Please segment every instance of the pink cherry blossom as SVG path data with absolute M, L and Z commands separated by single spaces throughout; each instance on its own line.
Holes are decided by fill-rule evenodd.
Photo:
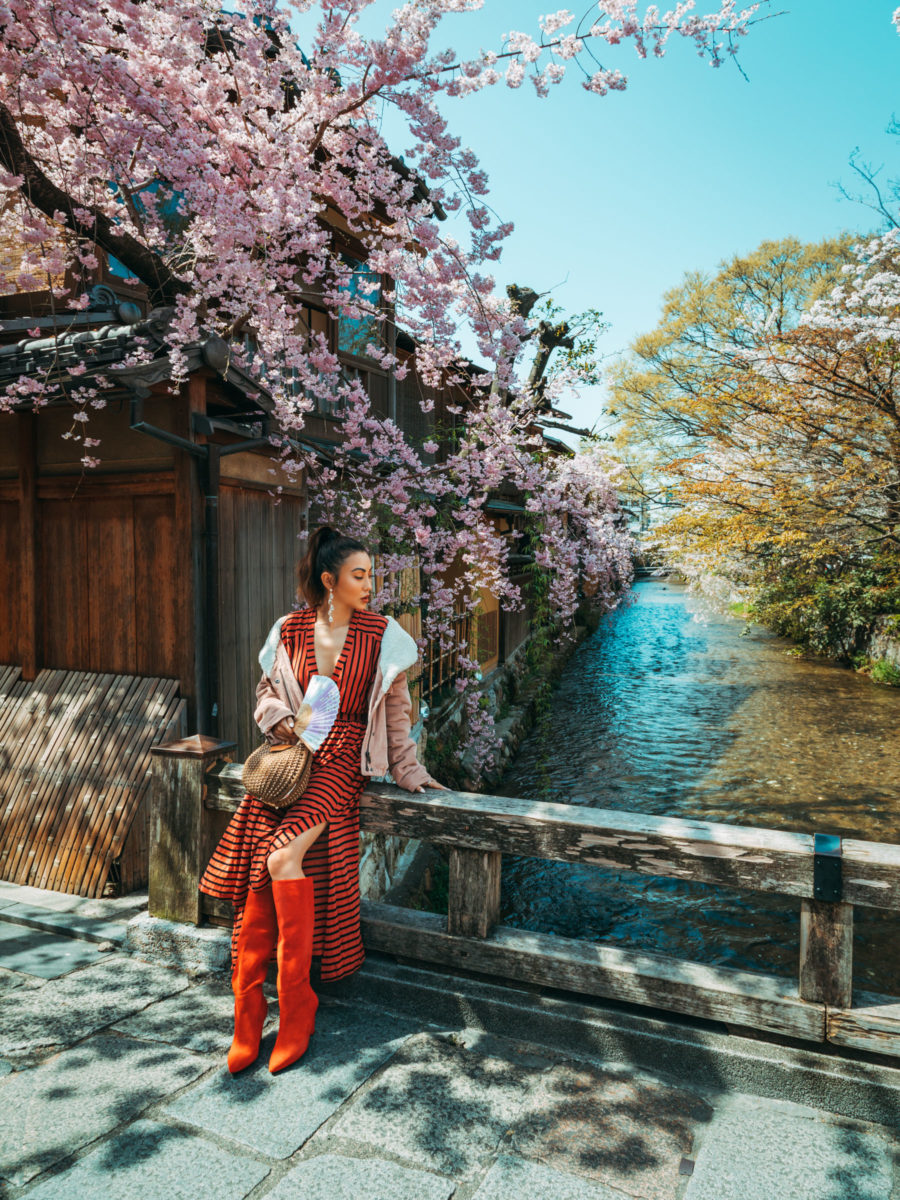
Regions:
M 381 34 L 364 31 L 374 0 L 262 0 L 249 16 L 195 0 L 0 0 L 0 237 L 20 248 L 16 287 L 50 293 L 62 311 L 83 310 L 98 266 L 98 246 L 147 287 L 151 303 L 172 310 L 167 342 L 173 389 L 187 381 L 191 347 L 215 334 L 228 344 L 233 360 L 270 393 L 277 425 L 272 452 L 291 479 L 305 476 L 333 520 L 377 545 L 387 536 L 396 547 L 389 570 L 420 567 L 423 636 L 451 646 L 460 607 L 472 611 L 483 588 L 510 609 L 526 603 L 508 562 L 520 542 L 535 541 L 534 528 L 503 533 L 483 513 L 485 501 L 497 489 L 522 495 L 532 524 L 541 528 L 534 569 L 548 572 L 552 617 L 569 625 L 586 586 L 608 608 L 619 601 L 630 575 L 630 544 L 618 514 L 615 465 L 590 446 L 569 459 L 548 454 L 539 426 L 539 407 L 520 378 L 528 327 L 496 290 L 492 271 L 513 225 L 493 215 L 486 172 L 449 124 L 445 100 L 501 84 L 518 89 L 527 78 L 542 97 L 591 51 L 586 88 L 600 95 L 627 85 L 620 70 L 596 66 L 596 49 L 631 42 L 638 54 L 659 56 L 679 36 L 716 65 L 750 26 L 759 6 L 716 0 L 704 16 L 687 0 L 666 12 L 628 0 L 608 0 L 588 29 L 564 9 L 535 20 L 536 35 L 514 30 L 471 58 L 459 57 L 441 38 L 449 19 L 479 7 L 477 0 L 410 0 L 396 9 Z M 323 336 L 305 331 L 303 297 L 312 293 L 330 317 L 361 333 L 356 350 L 398 381 L 414 373 L 424 415 L 434 411 L 437 393 L 457 429 L 453 445 L 429 438 L 418 451 L 401 428 L 374 411 L 364 388 Z M 344 438 L 333 464 L 325 464 L 298 439 L 317 405 L 340 411 Z M 111 382 L 92 378 L 72 392 L 73 423 L 65 435 L 92 450 L 88 415 L 104 406 Z M 469 731 L 484 762 L 490 758 L 491 722 L 477 703 L 478 663 L 463 654 Z M 50 380 L 36 375 L 18 379 L 0 398 L 0 408 L 48 404 Z M 364 272 L 348 263 L 332 235 L 335 222 L 366 248 Z M 405 145 L 388 146 L 381 132 L 383 106 L 391 106 L 405 132 Z M 473 377 L 462 352 L 461 330 L 473 334 L 482 366 Z M 416 345 L 411 360 L 392 350 L 395 323 Z M 398 583 L 385 582 L 374 601 L 381 607 L 398 601 Z M 150 351 L 138 345 L 131 359 L 136 366 Z M 371 280 L 388 280 L 384 299 Z M 440 221 L 441 211 L 469 219 Z M 567 385 L 562 373 L 553 398 Z

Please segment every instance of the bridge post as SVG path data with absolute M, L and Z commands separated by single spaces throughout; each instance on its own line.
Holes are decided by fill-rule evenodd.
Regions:
M 824 1004 L 830 1008 L 850 1008 L 852 1001 L 853 923 L 853 905 L 849 903 L 812 900 L 801 900 L 799 994 L 801 999 Z
M 799 994 L 801 999 L 823 1004 L 832 1008 L 850 1008 L 852 999 L 853 905 L 843 901 L 842 839 L 836 835 L 814 833 L 813 862 L 813 899 L 802 899 L 800 949 Z
M 150 799 L 149 916 L 198 925 L 201 919 L 199 881 L 204 867 L 205 775 L 217 762 L 232 759 L 237 744 L 200 735 L 153 746 Z
M 484 938 L 489 937 L 499 917 L 501 852 L 452 848 L 450 854 L 448 896 L 448 932 L 453 935 Z

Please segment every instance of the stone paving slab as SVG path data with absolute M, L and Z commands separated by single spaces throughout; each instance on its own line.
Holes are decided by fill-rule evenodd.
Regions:
M 15 988 L 24 987 L 33 988 L 42 986 L 46 981 L 42 978 L 16 971 L 10 970 L 4 967 L 0 967 L 0 995 Z
M 542 1200 L 628 1200 L 622 1192 L 545 1166 L 506 1155 L 500 1155 L 472 1196 L 472 1200 L 508 1200 L 538 1197 Z
M 348 1106 L 328 1132 L 335 1136 L 351 1138 L 433 1170 L 460 1177 L 469 1176 L 511 1131 L 548 1061 L 531 1055 L 520 1064 L 431 1034 L 419 1034 L 406 1043 L 378 1079 Z
M 80 911 L 60 911 L 25 903 L 13 902 L 6 905 L 0 912 L 0 921 L 12 921 L 33 928 L 71 938 L 79 938 L 85 941 L 98 943 L 110 941 L 119 946 L 125 939 L 125 922 L 89 916 Z
M 19 1185 L 124 1122 L 134 1118 L 149 1105 L 187 1084 L 209 1068 L 208 1060 L 174 1048 L 113 1035 L 100 1035 L 55 1055 L 28 1070 L 15 1072 L 0 1080 L 0 1177 Z
M 147 907 L 148 899 L 147 892 L 130 893 L 125 896 L 106 899 L 90 899 L 71 894 L 0 881 L 0 906 L 7 904 L 22 904 L 56 912 L 77 914 L 81 916 L 110 920 L 126 921 L 136 913 Z
M 106 1196 L 119 1200 L 241 1200 L 271 1171 L 268 1166 L 252 1159 L 236 1155 L 208 1141 L 200 1145 L 190 1132 L 151 1121 L 142 1120 L 135 1122 L 88 1154 L 71 1168 L 39 1184 L 28 1193 L 29 1200 L 95 1200 Z
M 306 1054 L 295 1064 L 274 1076 L 269 1073 L 267 1063 L 274 1041 L 274 1033 L 263 1039 L 259 1058 L 254 1065 L 232 1077 L 225 1067 L 179 1098 L 167 1110 L 168 1114 L 274 1157 L 283 1158 L 291 1156 L 402 1043 L 418 1026 L 395 1015 L 337 1005 L 321 1006 L 316 1018 L 316 1029 Z
M 454 1182 L 425 1171 L 412 1169 L 381 1160 L 369 1158 L 361 1159 L 325 1153 L 299 1163 L 266 1195 L 266 1200 L 359 1200 L 440 1200 L 448 1200 L 456 1188 Z
M 69 1045 L 188 986 L 188 977 L 169 969 L 140 962 L 123 955 L 107 954 L 93 966 L 47 982 L 42 987 L 28 990 L 20 987 L 0 999 L 0 1056 L 21 1062 L 47 1052 L 50 1048 Z
M 717 1111 L 704 1137 L 684 1200 L 819 1200 L 889 1200 L 892 1189 L 892 1147 L 882 1130 L 785 1102 L 742 1097 Z
M 98 951 L 96 944 L 74 940 L 66 935 L 41 931 L 19 924 L 0 919 L 0 958 L 5 968 L 49 979 L 57 978 L 75 969 L 97 962 L 102 956 Z
M 516 1124 L 508 1145 L 515 1154 L 619 1189 L 644 1200 L 669 1200 L 677 1190 L 681 1158 L 690 1156 L 696 1133 L 702 1134 L 714 1111 L 696 1094 L 644 1076 L 603 1069 L 589 1064 L 568 1062 L 557 1065 L 542 1076 L 531 1097 L 527 1114 Z
M 161 1041 L 199 1053 L 225 1055 L 231 1043 L 234 1029 L 234 998 L 230 983 L 216 980 L 193 985 L 176 995 L 171 996 L 116 1024 L 116 1030 L 136 1037 Z M 269 1010 L 264 1029 L 264 1034 L 278 1025 L 278 1000 L 272 996 L 267 988 Z

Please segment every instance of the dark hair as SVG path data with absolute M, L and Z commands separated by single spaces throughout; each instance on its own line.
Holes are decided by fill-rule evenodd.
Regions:
M 367 548 L 357 539 L 340 534 L 329 526 L 323 524 L 309 538 L 306 551 L 298 564 L 298 592 L 310 607 L 316 608 L 324 602 L 327 590 L 321 582 L 322 572 L 330 573 L 337 579 L 341 566 L 350 555 L 357 552 L 368 553 Z

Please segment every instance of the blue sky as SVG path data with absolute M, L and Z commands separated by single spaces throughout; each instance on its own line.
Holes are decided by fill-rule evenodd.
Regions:
M 884 131 L 894 112 L 900 115 L 900 40 L 890 20 L 898 0 L 775 0 L 767 11 L 783 13 L 757 25 L 742 42 L 740 57 L 746 80 L 731 62 L 716 70 L 698 58 L 691 45 L 677 38 L 664 60 L 640 61 L 629 46 L 602 54 L 604 66 L 617 66 L 629 75 L 629 89 L 600 98 L 585 92 L 574 69 L 546 100 L 537 99 L 529 83 L 516 92 L 500 86 L 445 106 L 456 134 L 477 153 L 491 179 L 491 203 L 501 217 L 516 224 L 495 274 L 501 287 L 512 281 L 549 291 L 567 310 L 600 307 L 612 326 L 601 347 L 614 354 L 657 323 L 663 293 L 691 269 L 712 270 L 721 259 L 750 250 L 764 239 L 793 235 L 810 242 L 845 229 L 866 230 L 878 224 L 874 214 L 839 197 L 834 182 L 853 184 L 847 158 L 857 145 L 864 157 L 900 177 L 900 141 Z M 481 46 L 498 48 L 503 32 L 519 28 L 536 34 L 538 17 L 558 5 L 527 0 L 487 0 L 482 12 L 448 18 L 440 40 L 465 54 Z M 589 390 L 568 407 L 577 422 L 589 425 L 602 414 L 603 388 Z M 716 0 L 698 0 L 699 12 L 713 8 Z

